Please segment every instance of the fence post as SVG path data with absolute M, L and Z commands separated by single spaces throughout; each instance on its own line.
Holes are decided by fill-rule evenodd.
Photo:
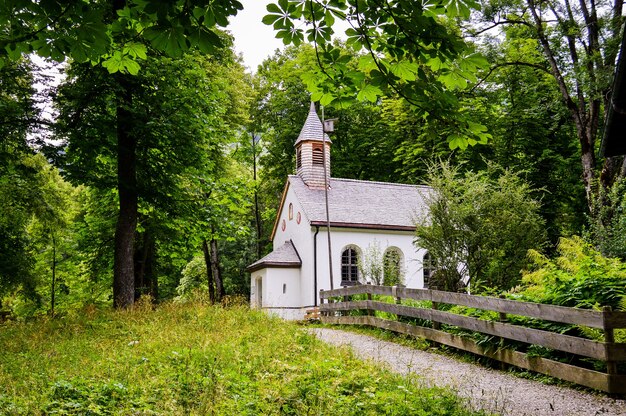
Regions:
M 507 314 L 503 312 L 499 312 L 499 322 L 504 323 L 508 322 Z M 500 336 L 499 344 L 499 348 L 501 349 L 505 348 L 505 338 L 501 337 Z M 508 365 L 504 362 L 503 361 L 499 361 L 500 365 L 500 369 L 503 371 L 507 369 Z M 505 295 L 502 294 L 498 296 L 501 299 L 505 299 Z
M 367 298 L 368 302 L 371 302 L 372 300 L 371 286 L 371 281 L 370 283 L 368 280 L 367 285 L 370 285 L 368 288 L 367 293 Z M 369 306 L 367 310 L 367 315 L 369 316 L 373 316 L 373 310 Z
M 609 306 L 605 306 L 602 308 L 603 318 L 603 329 L 604 333 L 605 343 L 614 343 L 614 328 L 607 326 L 607 314 L 610 314 L 612 312 L 612 308 Z M 611 359 L 613 358 L 607 354 L 607 359 L 606 363 L 607 369 L 607 375 L 609 376 L 608 387 L 609 393 L 613 393 L 613 382 L 611 376 L 618 375 L 617 367 L 617 363 Z
M 348 295 L 344 295 L 343 298 L 343 302 L 348 302 L 350 301 L 350 297 Z M 341 316 L 347 316 L 349 315 L 349 311 L 341 311 Z M 347 289 L 348 286 L 343 286 L 344 289 Z
M 324 303 L 324 299 L 322 296 L 322 295 L 324 291 L 321 288 L 319 291 L 319 298 L 320 302 L 319 304 L 321 309 Z M 322 311 L 320 311 L 320 316 L 327 316 L 327 313 Z
M 395 299 L 395 303 L 397 304 L 401 304 L 401 299 L 397 294 L 397 286 L 392 286 L 392 295 Z
M 441 325 L 440 323 L 435 321 L 433 317 L 432 324 L 432 328 L 436 330 L 440 330 L 441 329 Z M 434 310 L 438 310 L 438 302 L 432 301 L 432 309 Z M 431 300 L 432 298 L 432 292 L 433 291 L 429 290 L 431 293 Z

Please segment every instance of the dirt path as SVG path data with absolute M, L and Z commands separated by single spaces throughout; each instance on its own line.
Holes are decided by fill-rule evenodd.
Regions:
M 555 416 L 626 415 L 626 400 L 616 400 L 603 396 L 579 391 L 568 388 L 546 385 L 539 382 L 522 379 L 503 372 L 489 369 L 473 364 L 460 362 L 448 357 L 417 350 L 367 336 L 345 331 L 323 328 L 314 328 L 309 330 L 323 341 L 336 345 L 349 345 L 359 357 L 385 363 L 393 371 L 403 374 L 416 373 L 423 379 L 425 385 L 433 385 L 455 389 L 459 395 L 469 398 L 471 407 L 505 415 L 520 416 L 524 415 L 533 416 L 550 415 Z

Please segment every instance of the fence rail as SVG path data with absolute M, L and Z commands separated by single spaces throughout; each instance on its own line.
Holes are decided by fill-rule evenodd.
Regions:
M 321 304 L 319 308 L 322 322 L 334 324 L 367 325 L 425 338 L 435 342 L 484 356 L 522 368 L 541 373 L 614 394 L 626 394 L 626 375 L 618 373 L 618 363 L 626 361 L 626 343 L 614 343 L 614 330 L 626 328 L 626 312 L 613 311 L 609 308 L 597 311 L 479 296 L 423 289 L 368 285 L 359 285 L 327 291 L 320 291 Z M 605 373 L 541 357 L 530 356 L 525 353 L 506 348 L 490 349 L 479 345 L 473 340 L 441 330 L 441 324 L 450 325 L 481 333 L 528 344 L 536 345 L 605 362 L 607 369 Z M 604 342 L 507 323 L 507 315 L 517 315 L 546 321 L 577 325 L 604 330 Z M 490 321 L 438 310 L 440 304 L 459 305 L 499 313 L 499 321 Z M 376 311 L 433 322 L 432 328 L 411 323 L 401 322 L 374 316 Z M 432 302 L 432 308 L 401 305 L 401 299 L 408 299 Z M 373 295 L 392 296 L 395 304 L 371 299 Z M 367 295 L 367 300 L 350 300 L 353 295 Z M 365 316 L 344 316 L 351 311 L 361 311 Z

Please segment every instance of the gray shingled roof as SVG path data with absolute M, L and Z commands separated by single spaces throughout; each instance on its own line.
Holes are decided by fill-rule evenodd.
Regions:
M 306 120 L 296 141 L 295 144 L 296 145 L 300 142 L 305 140 L 322 141 L 323 128 L 322 123 L 316 112 L 315 108 L 315 104 L 311 102 L 310 110 Z M 324 133 L 326 140 L 330 142 L 330 137 Z
M 331 225 L 339 227 L 389 229 L 411 231 L 415 229 L 415 219 L 426 211 L 425 199 L 431 188 L 423 186 L 331 178 L 329 193 L 329 208 Z M 304 210 L 304 215 L 308 218 L 312 225 L 326 225 L 324 190 L 308 187 L 298 175 L 289 175 L 288 180 Z
M 267 267 L 297 268 L 301 267 L 301 259 L 292 241 L 287 241 L 281 246 L 264 257 L 247 267 L 247 272 L 252 272 Z

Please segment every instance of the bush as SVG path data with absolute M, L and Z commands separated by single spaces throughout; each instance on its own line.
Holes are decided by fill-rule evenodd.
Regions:
M 621 303 L 626 296 L 626 264 L 617 259 L 607 258 L 579 237 L 561 238 L 557 249 L 558 257 L 552 260 L 535 250 L 529 250 L 529 257 L 534 266 L 530 271 L 524 272 L 521 285 L 511 292 L 517 297 L 528 301 L 589 309 L 610 306 L 615 309 L 619 308 Z
M 435 261 L 437 269 L 433 276 L 441 289 L 455 291 L 461 278 L 469 277 L 474 293 L 487 289 L 508 290 L 520 281 L 519 271 L 527 264 L 526 254 L 529 249 L 542 246 L 545 241 L 544 221 L 539 214 L 540 203 L 531 196 L 533 191 L 521 175 L 492 164 L 487 171 L 462 173 L 458 167 L 453 167 L 446 163 L 430 166 L 428 184 L 433 190 L 425 195 L 425 201 L 428 208 L 424 217 L 418 219 L 416 230 L 416 245 L 427 250 Z

